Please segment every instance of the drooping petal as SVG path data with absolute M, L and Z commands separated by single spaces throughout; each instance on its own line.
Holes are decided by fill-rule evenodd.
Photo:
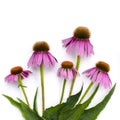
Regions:
M 90 43 L 89 42 L 88 47 L 87 56 L 91 55 L 89 54 L 94 54 L 93 47 L 94 46 Z
M 72 69 L 68 69 L 67 73 L 68 71 L 68 79 L 71 80 L 73 79 L 73 73 Z
M 99 73 L 99 70 L 97 68 L 95 72 L 92 73 L 94 74 L 92 74 L 90 79 L 94 82 L 96 80 Z
M 94 54 L 93 47 L 94 46 L 90 43 L 89 39 L 85 41 L 85 51 L 87 56 L 90 56 L 90 54 Z
M 102 83 L 101 80 L 102 82 L 103 76 L 103 72 L 99 72 L 99 73 L 96 80 L 97 83 Z
M 56 61 L 57 63 L 57 60 L 52 54 L 48 52 L 48 55 L 47 53 L 49 60 L 49 61 L 52 67 L 55 63 Z
M 94 76 L 92 75 L 95 73 L 96 69 L 96 67 L 95 67 L 88 69 L 81 74 L 84 74 L 88 77 Z
M 108 88 L 111 88 L 111 85 L 112 83 L 108 74 L 106 72 L 106 81 L 108 81 L 107 84 Z
M 67 79 L 67 73 L 66 69 L 62 68 L 61 71 L 61 77 L 65 79 Z
M 107 73 L 103 72 L 102 71 L 102 76 L 103 76 L 100 82 L 105 88 L 110 88 L 111 86 L 111 81 Z
M 77 40 L 76 47 L 77 48 L 76 51 L 77 55 L 80 55 L 82 57 L 84 55 L 85 51 L 84 47 L 85 45 L 84 41 L 80 40 L 78 42 Z
M 18 75 L 9 74 L 9 75 L 5 77 L 5 81 L 10 82 L 16 82 L 18 79 Z
M 67 74 L 66 69 L 60 67 L 57 72 L 57 75 L 62 78 L 65 79 L 67 78 Z
M 33 64 L 33 58 L 34 54 L 33 53 L 29 60 L 27 64 L 28 68 L 29 67 Z
M 28 70 L 23 70 L 25 71 L 22 71 L 21 75 L 22 79 L 23 79 L 29 76 L 30 72 L 31 74 L 32 72 Z
M 44 53 L 43 56 L 43 64 L 47 67 L 51 66 L 51 64 L 48 56 L 47 53 Z
M 39 67 L 43 62 L 43 53 L 41 52 L 36 52 L 35 58 L 34 59 L 33 57 L 34 61 L 33 67 Z
M 73 38 L 74 37 L 71 37 L 63 40 L 62 39 L 63 47 L 67 47 L 71 42 Z
M 33 53 L 29 60 L 27 65 L 28 67 L 32 66 L 33 67 L 37 67 L 41 65 L 42 61 L 42 53 L 40 52 L 33 52 Z
M 75 51 L 76 43 L 76 41 L 74 41 L 70 43 L 67 47 L 67 48 L 66 52 L 70 54 L 71 52 Z

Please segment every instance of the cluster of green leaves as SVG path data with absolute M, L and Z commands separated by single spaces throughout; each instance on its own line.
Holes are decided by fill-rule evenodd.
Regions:
M 99 103 L 95 106 L 91 108 L 87 109 L 88 106 L 91 102 L 98 90 L 99 86 L 98 85 L 92 94 L 85 102 L 81 104 L 78 102 L 82 92 L 83 88 L 76 94 L 69 97 L 65 103 L 59 104 L 53 107 L 51 107 L 45 110 L 43 114 L 43 116 L 40 116 L 37 110 L 37 95 L 38 91 L 37 89 L 35 94 L 33 108 L 31 108 L 25 103 L 20 99 L 18 97 L 17 101 L 10 97 L 11 96 L 4 95 L 11 103 L 13 105 L 18 108 L 21 112 L 25 120 L 96 120 L 98 115 L 99 115 L 101 111 L 105 108 L 106 105 L 109 101 L 114 92 L 116 84 L 113 87 L 100 103 Z

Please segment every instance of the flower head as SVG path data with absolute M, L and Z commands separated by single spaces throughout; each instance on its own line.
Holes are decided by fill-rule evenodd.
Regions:
M 22 79 L 29 77 L 27 76 L 32 72 L 28 70 L 22 70 L 24 69 L 20 66 L 18 66 L 11 68 L 10 72 L 12 73 L 8 75 L 5 77 L 5 80 L 9 82 L 13 82 L 18 81 L 18 75 L 20 74 Z
M 105 88 L 110 88 L 111 86 L 111 81 L 109 77 L 108 73 L 110 69 L 110 68 L 109 64 L 106 63 L 102 61 L 98 61 L 100 62 L 96 63 L 96 67 L 91 68 L 83 72 L 83 74 L 87 74 L 85 75 L 90 78 L 92 82 L 96 82 L 103 85 Z
M 33 51 L 34 51 L 32 55 L 29 60 L 27 66 L 28 64 L 28 67 L 32 66 L 33 67 L 38 67 L 42 65 L 40 64 L 44 64 L 46 67 L 50 67 L 54 65 L 55 63 L 56 62 L 57 62 L 56 58 L 53 56 L 52 55 L 49 51 L 48 53 L 49 49 L 49 46 L 47 42 L 43 41 L 38 41 L 40 42 L 36 42 L 33 47 Z
M 75 75 L 77 74 L 77 70 L 73 67 L 73 63 L 69 61 L 64 61 L 63 63 L 62 61 L 61 67 L 58 69 L 57 74 L 58 76 L 64 79 L 68 79 L 72 80 Z
M 77 27 L 74 31 L 74 33 L 72 37 L 65 39 L 62 41 L 63 45 L 63 46 L 67 48 L 67 53 L 71 53 L 71 52 L 75 51 L 76 54 L 82 57 L 82 56 L 86 55 L 89 56 L 90 54 L 94 54 L 93 48 L 92 44 L 91 44 L 89 39 L 90 37 L 90 32 L 88 28 L 87 27 L 79 26 L 81 27 Z

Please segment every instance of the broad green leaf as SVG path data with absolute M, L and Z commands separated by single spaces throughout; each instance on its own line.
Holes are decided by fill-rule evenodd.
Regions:
M 89 100 L 86 100 L 83 104 L 79 104 L 74 107 L 74 108 L 61 112 L 61 113 L 58 120 L 79 120 L 80 117 L 84 111 L 86 107 L 90 104 L 96 93 L 99 87 L 98 85 L 92 95 L 87 99 Z
M 68 98 L 63 110 L 61 111 L 65 111 L 74 107 L 78 100 L 82 92 L 83 88 L 83 85 L 80 91 L 81 92 L 76 93 L 78 94 L 73 95 Z
M 54 107 L 51 107 L 47 109 L 46 110 L 43 114 L 43 117 L 47 120 L 58 120 L 58 117 L 60 113 L 61 112 L 68 109 L 73 108 L 76 103 L 78 100 L 82 92 L 83 86 L 81 90 L 80 91 L 80 92 L 75 95 L 70 96 L 67 100 L 66 103 L 59 104 Z
M 37 89 L 34 97 L 33 110 L 38 113 L 37 104 L 37 100 L 38 88 Z
M 45 110 L 43 114 L 43 118 L 45 118 L 45 120 L 58 120 L 58 116 L 61 110 L 64 106 L 66 104 L 62 103 L 64 104 L 59 104 L 54 107 L 51 107 Z
M 3 94 L 4 97 L 8 99 L 10 103 L 19 109 L 20 109 L 20 105 L 21 106 L 19 102 L 15 101 L 14 99 L 9 96 Z
M 18 98 L 19 102 L 17 102 L 17 101 L 10 97 L 6 95 L 2 95 L 5 97 L 10 101 L 10 103 L 16 107 L 21 111 L 22 115 L 25 118 L 25 120 L 45 120 L 39 116 L 36 112 L 29 108 L 29 106 L 21 100 L 19 99 Z M 21 102 L 19 103 L 19 102 Z
M 100 114 L 100 113 L 105 107 L 109 101 L 114 92 L 116 84 L 115 84 L 108 94 L 106 95 L 102 101 L 98 104 L 96 106 L 84 111 L 84 112 L 80 118 L 79 120 L 96 120 L 98 115 Z
M 25 119 L 28 120 L 44 120 L 41 118 L 40 117 L 36 112 L 29 108 L 29 106 L 20 99 L 18 98 L 19 101 L 21 105 L 22 111 L 24 113 L 22 113 Z

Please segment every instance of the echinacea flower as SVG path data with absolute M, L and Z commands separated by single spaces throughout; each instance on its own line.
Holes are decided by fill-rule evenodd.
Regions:
M 103 85 L 105 88 L 110 88 L 111 86 L 111 81 L 109 76 L 108 73 L 110 69 L 110 68 L 109 64 L 106 63 L 102 61 L 98 61 L 100 62 L 96 63 L 96 67 L 91 68 L 83 72 L 84 75 L 85 73 L 87 77 L 89 77 L 92 82 L 96 82 Z
M 45 65 L 43 66 L 49 67 L 53 66 L 57 60 L 56 59 L 49 51 L 48 53 L 49 49 L 49 44 L 48 46 L 47 42 L 43 41 L 38 41 L 40 42 L 36 42 L 33 47 L 33 51 L 34 51 L 28 62 L 27 66 L 28 64 L 28 67 L 32 66 L 30 67 L 38 67 L 42 65 L 43 64 Z
M 62 41 L 63 45 L 63 46 L 67 48 L 67 53 L 70 53 L 74 51 L 77 55 L 78 56 L 82 57 L 82 56 L 86 55 L 89 56 L 90 54 L 94 54 L 93 47 L 93 46 L 90 42 L 89 37 L 90 39 L 90 32 L 88 28 L 86 27 L 81 26 L 79 27 L 78 27 L 75 29 L 74 34 L 72 37 L 65 39 Z
M 64 61 L 63 63 L 62 61 L 61 67 L 58 69 L 57 74 L 58 76 L 64 79 L 62 90 L 62 92 L 60 100 L 60 104 L 61 104 L 63 99 L 65 87 L 66 85 L 66 80 L 69 80 L 67 79 L 72 80 L 74 78 L 77 73 L 77 70 L 73 67 L 73 63 L 70 61 Z
M 9 82 L 13 82 L 18 81 L 19 87 L 21 87 L 21 89 L 25 98 L 26 102 L 30 108 L 29 103 L 24 87 L 24 86 L 22 82 L 22 79 L 29 77 L 27 76 L 32 72 L 28 70 L 22 70 L 24 69 L 20 66 L 15 66 L 17 67 L 13 67 L 10 72 L 12 73 L 10 74 L 9 75 L 5 77 L 5 80 Z
M 22 70 L 24 69 L 20 66 L 15 66 L 17 67 L 14 67 L 10 70 L 11 74 L 10 74 L 5 77 L 5 81 L 11 82 L 15 82 L 18 81 L 18 75 L 20 74 L 22 79 L 29 77 L 27 76 L 32 72 L 28 70 Z
M 45 108 L 45 97 L 44 93 L 45 95 L 44 90 L 44 66 L 46 67 L 50 67 L 54 66 L 55 62 L 57 62 L 57 59 L 53 56 L 52 55 L 49 51 L 50 48 L 49 47 L 48 43 L 44 41 L 38 41 L 40 42 L 36 42 L 33 47 L 33 51 L 34 51 L 32 55 L 29 60 L 27 65 L 29 66 L 27 67 L 40 67 L 40 70 L 41 84 L 42 100 L 42 113 L 44 112 Z
M 61 67 L 58 69 L 57 74 L 58 76 L 64 79 L 67 79 L 72 80 L 77 73 L 77 70 L 73 67 L 73 63 L 69 61 L 64 61 L 63 63 L 62 61 Z

